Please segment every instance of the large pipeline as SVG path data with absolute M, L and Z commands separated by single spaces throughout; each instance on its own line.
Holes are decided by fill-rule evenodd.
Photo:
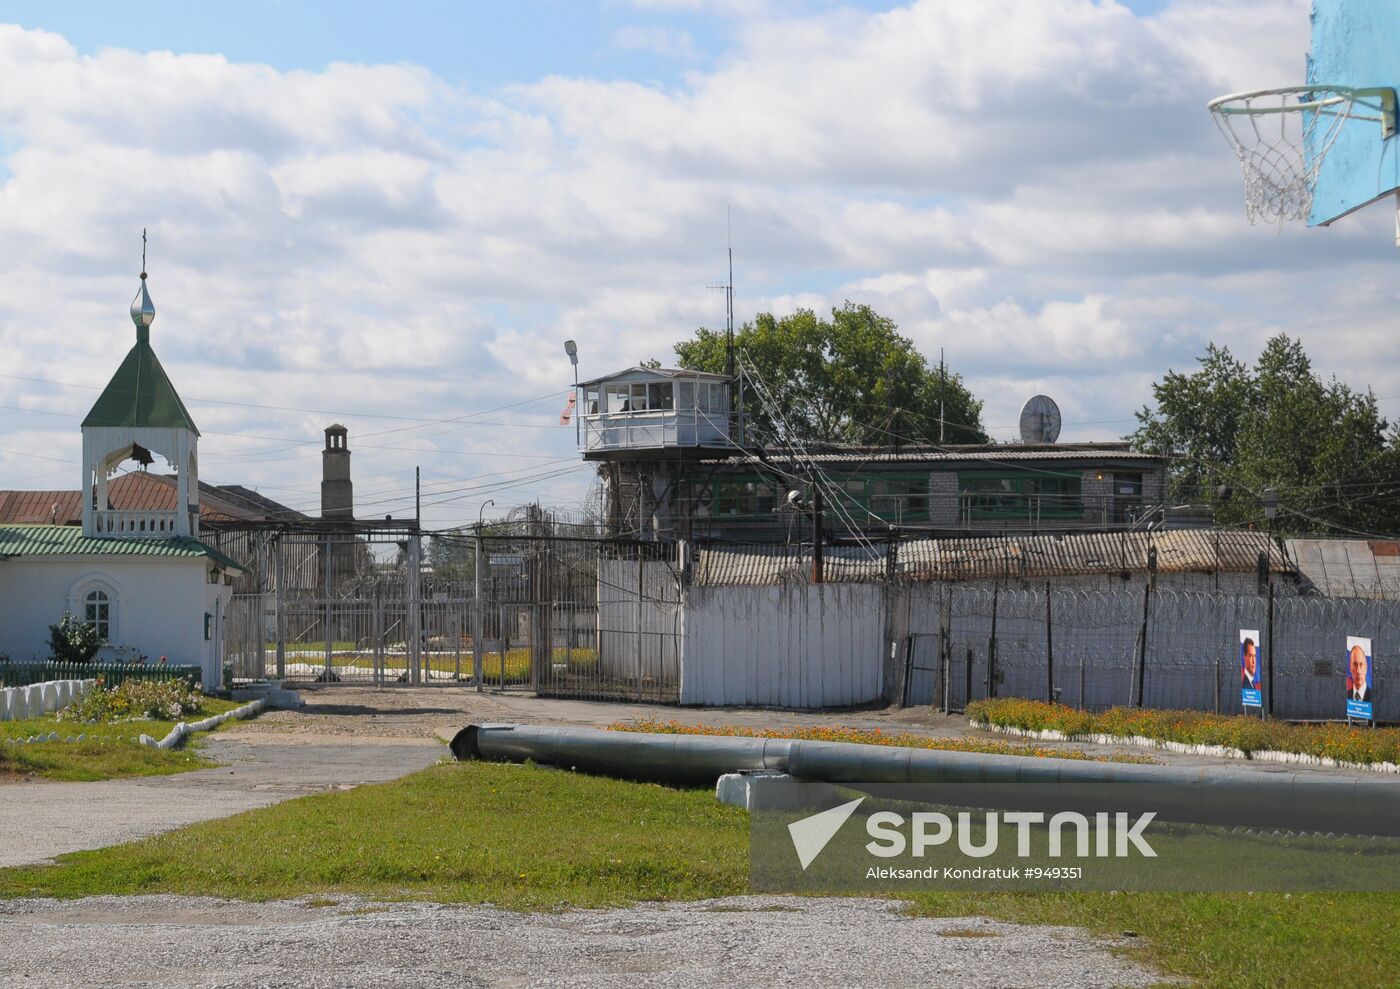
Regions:
M 906 799 L 913 797 L 978 807 L 1028 809 L 1047 807 L 1139 813 L 1153 811 L 1163 820 L 1300 832 L 1400 836 L 1400 780 L 1315 771 L 1251 770 L 1225 766 L 1184 767 L 981 754 L 846 743 L 714 736 L 656 734 L 516 725 L 472 725 L 459 732 L 450 745 L 456 758 L 538 763 L 634 780 L 711 785 L 725 773 L 766 770 Z

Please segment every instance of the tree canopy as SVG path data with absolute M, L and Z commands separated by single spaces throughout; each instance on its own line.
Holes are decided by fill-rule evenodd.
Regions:
M 1194 373 L 1169 372 L 1153 386 L 1155 407 L 1143 407 L 1137 414 L 1139 428 L 1127 438 L 1139 449 L 1170 455 L 1174 499 L 1216 501 L 1216 519 L 1227 524 L 1263 523 L 1265 490 L 1274 489 L 1278 505 L 1277 527 L 1284 532 L 1389 533 L 1400 531 L 1400 440 L 1380 412 L 1372 392 L 1357 393 L 1335 378 L 1325 381 L 1315 372 L 1301 342 L 1280 334 L 1270 339 L 1252 370 L 1226 348 L 1209 345 Z M 1217 489 L 1229 487 L 1230 500 L 1219 500 Z
M 761 312 L 735 332 L 735 350 L 769 389 L 783 418 L 803 442 L 888 446 L 940 442 L 940 400 L 943 411 L 942 441 L 950 444 L 987 442 L 981 423 L 982 402 L 973 397 L 958 374 L 929 366 L 910 340 L 900 335 L 895 323 L 866 306 L 846 302 L 826 319 L 805 308 L 783 317 Z M 726 368 L 725 331 L 700 327 L 693 338 L 674 345 L 681 368 L 722 374 Z M 759 437 L 774 438 L 780 435 L 768 410 L 746 389 L 745 411 L 750 427 Z

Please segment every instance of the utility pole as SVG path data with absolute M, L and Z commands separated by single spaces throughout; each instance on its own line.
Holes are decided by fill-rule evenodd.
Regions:
M 813 561 L 812 582 L 818 584 L 824 583 L 824 513 L 822 493 L 821 488 L 814 483 L 812 508 L 813 518 Z
M 940 347 L 940 383 L 939 406 L 939 442 L 941 446 L 944 442 L 945 434 L 944 430 L 945 422 L 945 398 L 947 385 L 946 370 L 944 359 L 944 350 Z

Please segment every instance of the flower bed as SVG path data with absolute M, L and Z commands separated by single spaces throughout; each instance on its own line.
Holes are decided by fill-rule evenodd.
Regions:
M 973 702 L 966 711 L 972 723 L 1027 732 L 1054 732 L 1071 739 L 1095 740 L 1091 736 L 1136 739 L 1236 751 L 1250 758 L 1272 753 L 1286 753 L 1346 764 L 1373 765 L 1400 763 L 1400 728 L 1371 729 L 1338 724 L 1298 724 L 1243 715 L 1220 715 L 1202 712 L 1117 708 L 1095 714 L 1037 700 L 1006 698 Z
M 91 724 L 141 720 L 178 721 L 203 710 L 203 698 L 181 681 L 126 680 L 116 687 L 108 689 L 100 678 L 96 688 L 56 714 L 57 720 Z
M 862 729 L 842 726 L 792 727 L 781 729 L 754 729 L 732 726 L 710 725 L 689 725 L 674 721 L 617 722 L 608 726 L 608 730 L 641 733 L 787 739 L 865 744 L 1002 755 L 1063 758 L 1098 761 L 1148 763 L 1153 760 L 1136 756 L 1095 756 L 1072 750 L 978 739 L 935 738 L 909 733 L 890 734 L 877 729 Z

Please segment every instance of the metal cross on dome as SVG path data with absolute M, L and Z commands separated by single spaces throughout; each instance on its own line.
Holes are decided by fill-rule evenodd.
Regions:
M 142 256 L 142 269 L 140 275 L 140 288 L 131 306 L 130 314 L 139 331 L 148 329 L 154 320 L 155 311 L 146 286 L 147 275 L 146 264 L 147 232 L 143 227 L 142 238 L 143 243 Z

